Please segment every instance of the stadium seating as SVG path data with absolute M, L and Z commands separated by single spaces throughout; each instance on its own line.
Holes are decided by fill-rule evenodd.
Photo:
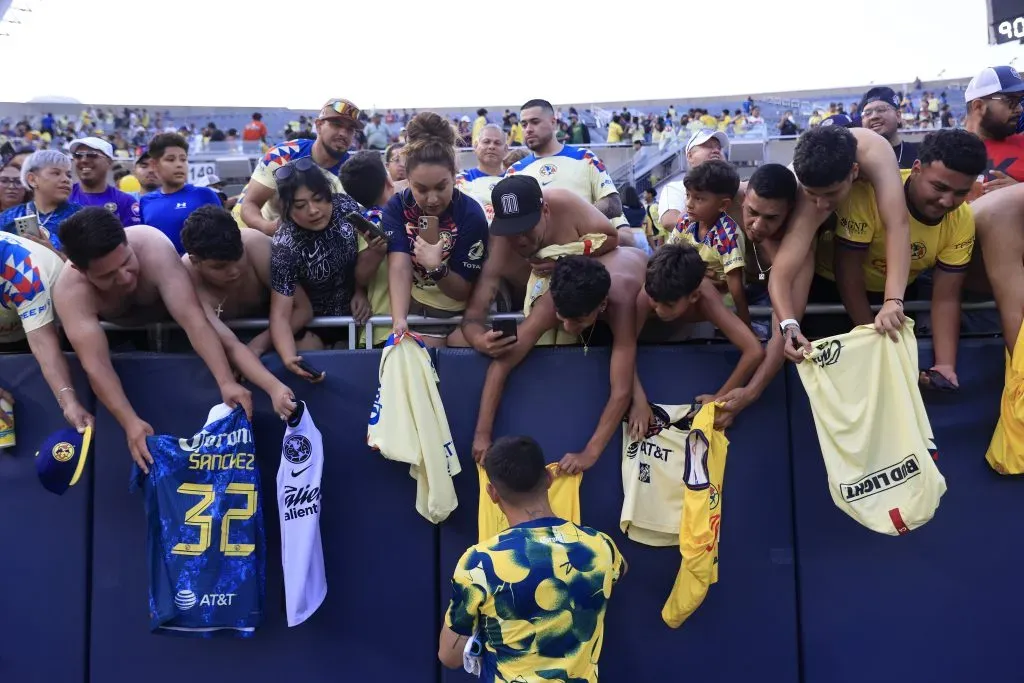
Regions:
M 682 676 L 729 683 L 756 679 L 785 683 L 1017 680 L 1017 600 L 1012 572 L 1024 559 L 1018 536 L 1024 505 L 1019 479 L 994 475 L 983 461 L 1002 386 L 1002 340 L 972 338 L 961 342 L 958 371 L 963 386 L 959 395 L 925 396 L 949 489 L 932 521 L 905 537 L 878 536 L 860 526 L 832 505 L 804 392 L 793 371 L 782 375 L 729 432 L 731 444 L 725 481 L 720 578 L 699 610 L 678 630 L 667 629 L 658 615 L 680 561 L 677 550 L 645 548 L 625 539 L 618 529 L 621 488 L 619 436 L 582 480 L 582 520 L 611 534 L 631 565 L 609 604 L 601 680 L 647 682 Z M 146 608 L 145 525 L 141 495 L 128 493 L 129 461 L 123 435 L 105 409 L 98 409 L 97 435 L 86 478 L 61 498 L 48 493 L 35 481 L 33 452 L 46 433 L 62 426 L 62 418 L 31 356 L 0 356 L 0 375 L 17 396 L 18 446 L 0 455 L 0 530 L 4 552 L 0 569 L 0 680 L 21 683 L 127 683 L 131 681 L 212 683 L 238 679 L 469 681 L 461 672 L 442 672 L 434 656 L 453 563 L 476 536 L 477 483 L 470 445 L 487 361 L 468 350 L 442 350 L 435 356 L 443 397 L 464 472 L 455 479 L 460 503 L 450 520 L 435 529 L 413 512 L 415 485 L 404 466 L 384 460 L 365 446 L 365 426 L 376 383 L 379 352 L 323 352 L 312 359 L 329 374 L 321 386 L 292 382 L 323 433 L 326 455 L 323 530 L 329 587 L 327 602 L 307 623 L 289 630 L 281 610 L 279 537 L 273 488 L 283 427 L 262 395 L 256 395 L 255 427 L 267 525 L 268 575 L 265 623 L 253 641 L 200 641 L 149 634 Z M 551 461 L 581 447 L 590 435 L 607 393 L 607 350 L 539 349 L 512 376 L 496 420 L 497 433 L 526 432 L 539 439 Z M 194 433 L 219 394 L 201 362 L 192 356 L 135 354 L 114 357 L 130 400 L 158 432 Z M 642 347 L 638 364 L 652 400 L 680 404 L 718 385 L 737 358 L 728 346 Z M 76 385 L 90 407 L 94 402 L 76 368 Z M 930 343 L 922 341 L 921 363 L 930 363 Z M 285 376 L 277 357 L 266 358 L 273 372 Z

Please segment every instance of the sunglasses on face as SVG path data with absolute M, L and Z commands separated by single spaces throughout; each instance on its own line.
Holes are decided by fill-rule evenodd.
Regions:
M 93 151 L 86 152 L 82 152 L 78 151 L 73 153 L 72 155 L 74 159 L 79 160 L 86 159 L 93 160 L 106 157 L 102 153 Z
M 275 181 L 279 182 L 289 179 L 296 173 L 305 173 L 310 171 L 315 165 L 311 157 L 305 157 L 289 163 L 275 170 L 274 175 Z

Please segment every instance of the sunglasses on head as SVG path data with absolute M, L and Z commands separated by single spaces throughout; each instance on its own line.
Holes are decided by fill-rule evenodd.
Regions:
M 283 181 L 289 179 L 296 173 L 305 173 L 310 171 L 315 165 L 311 157 L 304 157 L 280 167 L 274 171 L 274 175 L 275 181 Z
M 344 100 L 337 99 L 327 102 L 322 109 L 321 118 L 326 114 L 332 116 L 326 112 L 329 110 L 342 117 L 358 120 L 360 115 L 360 110 L 353 104 Z

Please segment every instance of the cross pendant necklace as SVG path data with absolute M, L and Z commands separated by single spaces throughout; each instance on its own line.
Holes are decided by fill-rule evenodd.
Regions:
M 220 319 L 223 312 L 223 305 L 227 297 L 221 299 L 216 308 L 214 312 L 216 313 L 218 319 Z

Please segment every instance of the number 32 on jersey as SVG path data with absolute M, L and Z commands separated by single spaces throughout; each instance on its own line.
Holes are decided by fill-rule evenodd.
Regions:
M 212 484 L 183 483 L 178 488 L 177 493 L 199 497 L 199 501 L 184 514 L 184 524 L 197 528 L 199 541 L 192 543 L 178 542 L 171 550 L 172 554 L 192 556 L 202 555 L 210 548 L 213 536 L 214 519 L 207 511 L 217 498 Z M 239 496 L 244 502 L 244 506 L 226 510 L 221 521 L 219 551 L 228 557 L 246 557 L 255 551 L 255 543 L 230 543 L 230 525 L 233 520 L 243 521 L 249 519 L 255 514 L 257 507 L 257 493 L 254 484 L 238 483 L 230 483 L 225 488 L 224 495 Z

